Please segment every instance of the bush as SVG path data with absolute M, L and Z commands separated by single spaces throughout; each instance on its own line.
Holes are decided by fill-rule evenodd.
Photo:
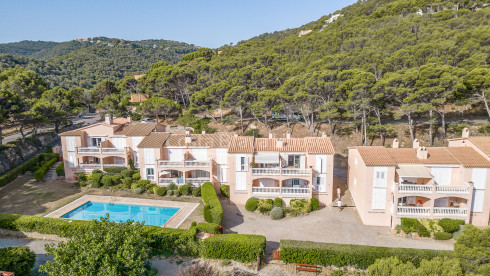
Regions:
M 281 207 L 275 207 L 271 210 L 270 215 L 273 220 L 278 220 L 283 218 L 284 216 L 284 215 L 283 211 Z
M 200 187 L 196 187 L 192 189 L 192 195 L 196 197 L 199 197 L 201 194 L 201 189 Z
M 139 180 L 140 178 L 140 174 L 141 173 L 137 172 L 133 174 L 132 177 L 133 180 Z
M 132 180 L 132 178 L 130 177 L 127 177 L 123 178 L 122 182 L 125 188 L 129 188 L 127 189 L 131 188 Z
M 248 211 L 252 212 L 256 210 L 257 208 L 258 203 L 258 199 L 253 197 L 251 197 L 246 201 L 245 208 Z
M 200 232 L 208 233 L 213 234 L 218 234 L 219 232 L 219 225 L 214 223 L 201 223 L 197 224 L 197 230 Z
M 92 187 L 97 188 L 101 186 L 101 181 L 103 177 L 103 174 L 99 173 L 95 173 L 94 175 L 93 173 L 91 177 Z
M 438 224 L 443 228 L 444 232 L 451 233 L 453 233 L 460 229 L 460 225 L 464 225 L 464 221 L 462 220 L 457 220 L 446 218 L 439 220 Z
M 459 260 L 464 270 L 468 275 L 472 274 L 483 275 L 490 275 L 490 253 L 489 246 L 490 228 L 480 229 L 472 225 L 466 225 L 464 231 L 458 238 L 454 246 L 454 251 L 456 256 Z
M 209 205 L 212 218 L 212 222 L 220 225 L 222 224 L 223 214 L 223 210 L 220 202 L 214 188 L 212 183 L 211 182 L 207 182 L 202 185 L 201 190 L 202 198 L 203 202 L 207 205 Z
M 177 185 L 173 183 L 170 183 L 168 186 L 168 190 L 174 190 L 178 189 Z
M 205 205 L 203 208 L 203 215 L 206 222 L 212 223 L 213 219 L 211 214 L 211 210 L 209 206 L 210 205 Z
M 144 192 L 142 188 L 141 187 L 137 187 L 133 189 L 133 192 L 136 194 L 142 194 Z
M 401 218 L 401 227 L 404 233 L 405 232 L 407 234 L 412 232 L 416 232 L 416 230 L 415 225 L 419 223 L 417 219 L 411 218 Z
M 283 200 L 280 198 L 275 198 L 274 201 L 274 206 L 277 207 L 282 207 L 283 203 Z
M 229 234 L 225 235 L 214 235 L 202 241 L 202 249 L 201 256 L 205 258 L 214 259 L 229 259 L 245 263 L 256 262 L 258 257 L 262 255 L 266 246 L 266 240 L 264 236 L 243 234 Z
M 30 275 L 30 272 L 34 265 L 35 264 L 36 256 L 27 246 L 20 246 L 18 247 L 8 247 L 0 248 L 0 271 L 5 271 L 12 272 L 16 275 L 22 276 L 23 275 Z
M 167 188 L 165 187 L 154 187 L 154 194 L 158 195 L 159 196 L 164 196 L 167 190 Z
M 110 173 L 118 173 L 118 174 L 122 172 L 122 171 L 128 169 L 125 167 L 104 167 L 104 171 Z
M 178 190 L 174 190 L 174 196 L 179 197 L 181 194 L 179 190 L 177 189 Z
M 188 184 L 183 185 L 178 187 L 178 191 L 184 196 L 185 196 L 189 195 L 191 184 L 188 183 Z
M 37 181 L 39 181 L 43 180 L 44 176 L 53 164 L 57 162 L 57 157 L 55 157 L 51 159 L 43 164 L 39 169 L 35 171 L 34 176 Z
M 149 189 L 151 185 L 151 181 L 149 180 L 140 180 L 136 182 L 137 187 L 139 187 L 143 189 L 144 191 Z
M 221 185 L 220 187 L 220 191 L 222 196 L 228 198 L 230 198 L 230 189 L 229 185 Z
M 112 178 L 112 181 L 115 185 L 120 179 L 121 181 L 122 175 L 118 174 L 117 174 L 115 175 L 114 175 L 110 178 Z
M 377 259 L 374 264 L 370 265 L 367 272 L 367 276 L 388 275 L 449 275 L 458 276 L 463 275 L 461 267 L 457 259 L 436 257 L 430 260 L 421 260 L 419 268 L 416 267 L 409 261 L 405 263 L 401 261 L 396 257 L 390 257 L 388 258 Z
M 121 171 L 121 175 L 125 178 L 126 177 L 132 177 L 133 175 L 133 171 L 130 169 L 125 169 Z
M 197 226 L 197 222 L 193 221 L 191 224 L 191 227 L 196 227 Z
M 94 169 L 92 172 L 92 174 L 98 174 L 102 173 L 102 171 L 98 169 Z
M 258 202 L 257 209 L 263 214 L 267 214 L 271 211 L 274 206 L 273 204 L 274 204 L 272 199 L 259 199 Z
M 42 164 L 46 161 L 58 157 L 58 154 L 48 153 L 44 152 L 36 155 L 17 167 L 4 174 L 0 178 L 0 187 L 4 186 L 12 181 L 19 175 L 24 173 L 28 171 L 37 171 L 39 168 L 38 164 Z
M 453 234 L 452 233 L 442 232 L 438 232 L 434 233 L 434 239 L 437 240 L 448 240 L 452 238 L 453 236 Z
M 435 257 L 454 257 L 454 252 L 452 251 L 404 248 L 397 248 L 357 245 L 326 243 L 322 243 L 306 241 L 285 240 L 281 240 L 280 245 L 281 259 L 287 263 L 295 263 L 312 264 L 325 266 L 332 265 L 339 267 L 348 266 L 353 266 L 360 269 L 365 269 L 376 261 L 376 259 L 385 258 L 393 256 L 398 258 L 404 262 L 410 261 L 417 267 L 423 259 L 431 260 Z
M 307 213 L 311 211 L 311 200 L 307 199 L 293 199 L 291 200 L 290 201 L 290 205 L 292 210 L 301 213 Z
M 112 176 L 108 175 L 103 175 L 101 182 L 104 187 L 107 187 L 112 186 L 113 183 Z
M 166 193 L 167 193 L 168 196 L 172 196 L 173 194 L 173 190 L 169 189 L 168 189 Z
M 460 229 L 453 233 L 453 237 L 456 241 L 457 240 L 459 236 L 463 233 L 464 229 L 466 229 L 468 226 L 468 224 L 463 224 L 465 225 L 461 225 L 460 228 Z
M 56 172 L 57 176 L 65 176 L 64 166 L 64 162 L 61 162 L 56 168 Z
M 318 210 L 319 206 L 319 200 L 316 198 L 311 198 L 311 209 L 312 211 L 317 210 Z

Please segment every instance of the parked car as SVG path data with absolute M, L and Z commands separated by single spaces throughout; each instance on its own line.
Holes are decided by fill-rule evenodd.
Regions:
M 145 118 L 141 120 L 142 123 L 153 122 L 154 122 L 154 120 L 149 118 Z

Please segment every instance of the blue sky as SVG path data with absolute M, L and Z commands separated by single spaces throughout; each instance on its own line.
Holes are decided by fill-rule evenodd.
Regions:
M 214 48 L 231 42 L 235 43 L 263 33 L 297 27 L 331 13 L 355 2 L 354 0 L 246 0 L 192 0 L 186 1 L 104 0 L 0 0 L 0 43 L 13 42 L 25 40 L 66 41 L 81 37 L 105 36 L 130 40 L 153 39 L 166 39 L 186 42 Z

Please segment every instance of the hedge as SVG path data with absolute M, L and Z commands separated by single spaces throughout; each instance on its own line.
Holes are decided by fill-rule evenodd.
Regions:
M 223 214 L 223 210 L 220 202 L 215 191 L 212 183 L 211 182 L 207 182 L 202 185 L 201 190 L 201 195 L 204 202 L 204 203 L 210 207 L 210 211 L 212 219 L 211 223 L 212 222 L 220 225 L 222 224 Z
M 53 158 L 43 164 L 40 168 L 35 171 L 34 176 L 37 181 L 42 181 L 46 173 L 54 163 L 56 163 L 58 159 L 57 157 L 53 157 Z
M 265 236 L 244 234 L 228 234 L 224 235 L 214 235 L 209 237 L 202 242 L 201 256 L 205 258 L 214 259 L 222 259 L 233 260 L 245 263 L 253 262 L 257 261 L 257 257 L 261 256 L 266 247 L 266 240 Z
M 219 225 L 214 223 L 201 223 L 197 224 L 197 230 L 200 232 L 208 233 L 213 234 L 218 234 L 219 232 Z
M 245 208 L 248 211 L 254 212 L 257 208 L 258 202 L 260 200 L 256 199 L 258 198 L 252 197 L 246 201 Z
M 61 162 L 56 168 L 56 172 L 57 176 L 65 176 L 64 166 L 64 162 Z
M 11 272 L 18 276 L 26 275 L 30 275 L 30 272 L 35 263 L 36 255 L 26 246 L 20 246 L 18 247 L 10 247 L 0 248 L 0 271 L 4 271 Z
M 128 169 L 125 167 L 105 167 L 102 169 L 106 172 L 111 173 L 121 173 L 122 171 Z
M 332 265 L 339 267 L 348 266 L 353 266 L 360 269 L 366 269 L 370 265 L 374 263 L 376 259 L 385 258 L 392 256 L 396 257 L 404 262 L 411 261 L 414 265 L 419 266 L 421 260 L 425 259 L 430 260 L 435 257 L 454 257 L 454 252 L 450 251 L 404 248 L 395 248 L 345 244 L 323 243 L 306 241 L 284 240 L 280 240 L 280 255 L 282 260 L 287 263 L 297 263 L 321 265 L 323 266 Z
M 228 185 L 221 185 L 220 187 L 220 191 L 222 196 L 228 198 L 230 198 L 230 186 Z
M 12 181 L 16 179 L 17 176 L 31 170 L 31 168 L 35 166 L 42 160 L 46 157 L 49 156 L 53 159 L 56 155 L 52 153 L 41 153 L 27 160 L 27 161 L 6 173 L 1 176 L 0 177 L 0 187 L 2 187 L 6 185 Z
M 434 239 L 437 240 L 448 240 L 452 238 L 453 236 L 453 234 L 452 233 L 444 232 L 438 232 L 434 233 Z
M 445 232 L 450 233 L 456 232 L 460 228 L 461 227 L 459 226 L 464 224 L 464 220 L 458 220 L 446 218 L 439 220 L 438 224 L 442 227 Z

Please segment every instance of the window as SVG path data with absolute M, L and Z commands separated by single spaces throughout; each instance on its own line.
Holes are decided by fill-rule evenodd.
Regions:
M 77 164 L 76 154 L 73 152 L 68 152 L 68 164 L 69 168 L 76 168 Z
M 145 148 L 144 150 L 144 154 L 145 164 L 151 164 L 151 165 L 155 164 L 155 160 L 154 153 L 155 153 L 153 148 Z
M 75 151 L 75 137 L 66 137 L 67 151 L 71 152 L 74 151 Z
M 241 171 L 245 171 L 245 167 L 246 163 L 245 161 L 245 157 L 241 157 L 240 160 L 240 169 Z
M 91 142 L 91 146 L 100 146 L 101 142 L 102 142 L 102 138 L 98 137 L 94 138 L 90 138 Z
M 236 190 L 238 191 L 242 191 L 247 189 L 246 180 L 246 172 L 237 172 L 236 175 Z
M 218 170 L 217 171 L 218 181 L 221 182 L 227 182 L 227 168 L 223 166 L 219 166 Z
M 295 187 L 299 187 L 300 186 L 299 179 L 295 178 L 296 179 L 292 179 L 292 186 Z
M 288 155 L 288 165 L 293 167 L 296 168 L 300 168 L 301 164 L 301 156 L 299 155 Z
M 384 188 L 386 188 L 387 178 L 386 180 L 387 174 L 387 168 L 385 167 L 375 167 L 374 170 L 374 174 L 373 187 Z
M 153 176 L 154 174 L 154 168 L 148 168 L 146 169 L 147 171 L 147 175 L 149 176 Z

